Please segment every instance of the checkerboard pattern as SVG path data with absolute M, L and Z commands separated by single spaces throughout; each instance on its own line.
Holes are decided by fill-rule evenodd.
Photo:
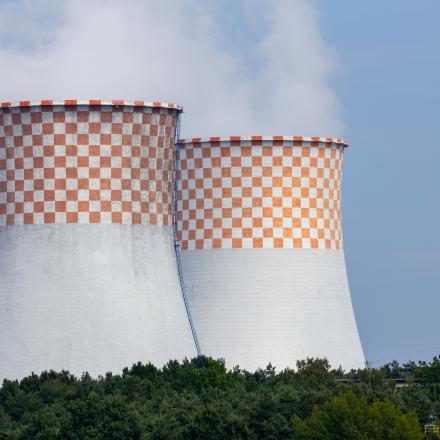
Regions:
M 173 204 L 174 139 L 176 122 L 180 108 L 172 104 L 116 101 L 112 102 L 96 101 L 41 101 L 37 103 L 24 102 L 0 104 L 0 226 L 27 224 L 68 223 L 108 223 L 172 225 Z
M 180 140 L 178 144 L 178 159 L 177 182 L 178 204 L 177 237 L 182 250 L 229 248 L 313 248 L 338 250 L 342 248 L 341 217 L 340 213 L 341 195 L 341 171 L 345 141 L 338 139 L 286 137 L 245 137 Z

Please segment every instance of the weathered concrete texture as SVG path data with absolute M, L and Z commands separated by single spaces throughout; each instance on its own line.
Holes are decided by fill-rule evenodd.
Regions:
M 19 378 L 33 371 L 39 372 L 45 369 L 67 369 L 76 374 L 88 371 L 94 376 L 111 370 L 116 372 L 136 361 L 151 361 L 160 366 L 171 358 L 181 359 L 195 355 L 195 347 L 185 309 L 177 271 L 171 233 L 170 229 L 154 226 L 109 224 L 103 225 L 33 225 L 0 227 L 0 377 Z
M 348 285 L 343 252 L 313 249 L 218 249 L 216 250 L 190 251 L 182 252 L 181 257 L 187 298 L 202 352 L 207 355 L 225 358 L 228 367 L 236 365 L 251 370 L 265 366 L 270 362 L 278 368 L 295 367 L 296 361 L 308 357 L 327 357 L 333 367 L 341 366 L 346 369 L 363 366 L 364 359 L 353 312 Z

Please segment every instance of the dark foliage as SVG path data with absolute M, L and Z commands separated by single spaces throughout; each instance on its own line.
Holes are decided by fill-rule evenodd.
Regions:
M 227 370 L 222 361 L 201 356 L 184 362 L 171 361 L 160 370 L 151 364 L 136 364 L 117 375 L 109 373 L 95 380 L 86 374 L 79 379 L 64 371 L 33 374 L 19 381 L 5 380 L 0 390 L 0 439 L 73 440 L 172 439 L 314 439 L 397 439 L 410 440 L 423 438 L 421 427 L 432 414 L 440 417 L 440 359 L 435 357 L 432 363 L 423 362 L 400 365 L 394 362 L 379 369 L 360 369 L 345 373 L 341 370 L 332 370 L 326 360 L 310 359 L 298 362 L 296 370 L 287 369 L 277 373 L 272 366 L 252 373 L 238 369 Z M 403 379 L 403 386 L 396 387 L 395 378 Z

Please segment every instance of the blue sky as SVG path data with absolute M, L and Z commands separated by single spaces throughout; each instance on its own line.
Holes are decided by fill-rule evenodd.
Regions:
M 344 70 L 334 81 L 335 90 L 342 101 L 350 146 L 345 157 L 343 196 L 345 249 L 351 289 L 358 325 L 367 359 L 380 363 L 395 358 L 404 361 L 410 359 L 428 359 L 440 353 L 440 169 L 440 139 L 438 134 L 440 118 L 440 4 L 437 0 L 410 1 L 404 0 L 357 2 L 337 0 L 331 2 L 317 1 L 321 31 L 325 40 L 336 49 Z
M 139 99 L 173 101 L 185 106 L 183 126 L 185 136 L 231 135 L 237 134 L 345 136 L 351 142 L 345 159 L 343 203 L 345 248 L 352 297 L 366 357 L 376 365 L 392 360 L 429 359 L 440 353 L 440 235 L 439 231 L 440 149 L 438 133 L 440 101 L 440 2 L 436 0 L 398 0 L 358 2 L 346 0 L 169 0 L 165 2 L 150 0 L 0 0 L 0 100 L 55 98 Z

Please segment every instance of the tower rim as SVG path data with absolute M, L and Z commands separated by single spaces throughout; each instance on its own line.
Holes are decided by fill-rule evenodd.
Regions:
M 240 136 L 218 137 L 198 137 L 178 139 L 177 144 L 180 146 L 191 144 L 213 144 L 217 145 L 222 144 L 232 144 L 232 146 L 240 146 L 241 142 L 248 146 L 257 146 L 262 144 L 263 142 L 268 143 L 288 142 L 297 143 L 295 142 L 304 143 L 335 145 L 346 147 L 348 147 L 348 143 L 345 139 L 337 138 L 314 136 L 258 136 L 254 135 L 252 136 Z
M 95 106 L 105 106 L 120 107 L 127 106 L 138 107 L 161 108 L 173 109 L 183 113 L 183 107 L 171 102 L 155 101 L 131 100 L 115 100 L 93 99 L 62 99 L 60 100 L 46 99 L 40 100 L 32 100 L 10 101 L 0 102 L 0 108 L 14 108 L 25 107 L 48 106 L 76 106 L 80 105 Z

